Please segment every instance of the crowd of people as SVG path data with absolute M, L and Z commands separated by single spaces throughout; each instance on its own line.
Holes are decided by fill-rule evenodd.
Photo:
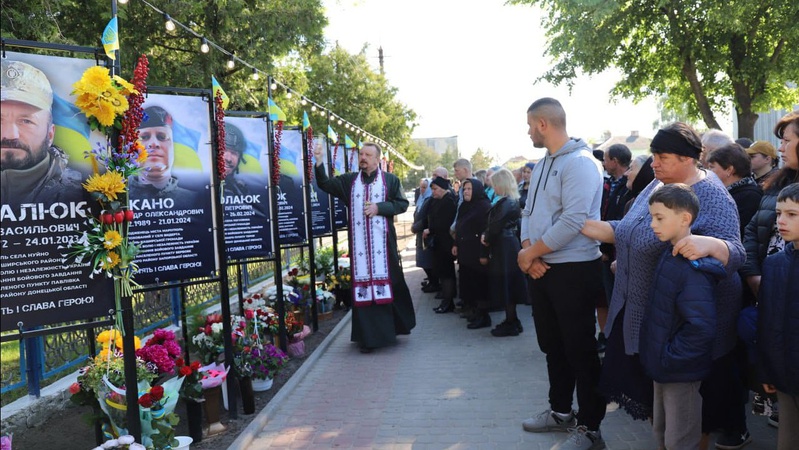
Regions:
M 598 151 L 566 132 L 566 114 L 557 100 L 542 97 L 527 109 L 528 133 L 535 147 L 547 150 L 543 158 L 512 171 L 498 166 L 477 171 L 466 158 L 453 163 L 454 181 L 443 166 L 420 181 L 412 231 L 417 234 L 416 263 L 428 275 L 422 288 L 441 299 L 435 313 L 459 312 L 471 330 L 492 327 L 490 312 L 504 311 L 504 320 L 490 331 L 496 337 L 516 336 L 524 331 L 516 311 L 518 303 L 531 305 L 539 348 L 547 357 L 550 408 L 522 423 L 527 432 L 569 431 L 561 449 L 605 449 L 600 430 L 608 402 L 615 402 L 636 419 L 649 420 L 661 449 L 708 449 L 710 433 L 719 433 L 715 448 L 738 450 L 752 441 L 746 423 L 753 391 L 752 412 L 769 416 L 769 423 L 778 427 L 778 449 L 799 446 L 799 255 L 794 248 L 799 244 L 799 109 L 783 116 L 773 132 L 780 141 L 779 150 L 767 141 L 735 140 L 717 129 L 700 134 L 687 124 L 676 122 L 659 130 L 651 142 L 651 154 L 636 156 L 622 143 Z M 575 390 L 578 408 L 572 406 Z

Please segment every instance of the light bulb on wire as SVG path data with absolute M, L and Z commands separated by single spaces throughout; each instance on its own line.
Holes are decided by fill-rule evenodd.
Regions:
M 270 89 L 274 91 L 275 90 L 277 89 L 277 83 L 275 81 L 272 81 L 271 85 L 270 83 Z
M 340 125 L 344 122 L 341 121 L 343 120 L 339 118 L 337 122 L 338 125 Z
M 171 32 L 175 30 L 176 26 L 169 15 L 165 13 L 164 15 L 165 25 L 166 30 Z
M 318 109 L 317 108 L 315 104 L 313 106 L 312 104 L 311 111 L 314 112 Z
M 227 68 L 229 69 L 233 69 L 235 66 L 235 62 L 234 57 L 232 54 L 230 58 L 227 62 Z
M 128 0 L 118 0 L 118 3 L 121 4 L 127 4 L 128 2 Z
M 301 99 L 301 105 L 305 106 L 306 104 L 307 106 L 307 99 L 303 96 Z
M 257 81 L 258 79 L 259 81 L 259 74 L 257 69 L 255 68 L 253 68 L 252 71 L 252 79 Z
M 286 91 L 286 97 L 287 99 L 291 99 L 292 97 L 292 92 L 290 88 L 287 88 Z
M 201 40 L 201 45 L 200 49 L 202 53 L 209 53 L 210 49 L 207 39 L 203 37 Z

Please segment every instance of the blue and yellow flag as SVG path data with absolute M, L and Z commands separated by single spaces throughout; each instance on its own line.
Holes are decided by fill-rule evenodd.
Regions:
M 304 111 L 303 114 L 302 123 L 302 127 L 303 131 L 308 131 L 306 130 L 311 129 L 311 124 L 308 115 L 306 111 Z
M 109 22 L 105 28 L 102 35 L 101 40 L 106 54 L 110 59 L 115 60 L 115 50 L 119 50 L 118 25 L 117 17 L 113 17 Z
M 216 97 L 217 93 L 221 93 L 222 105 L 222 109 L 227 109 L 229 104 L 229 98 L 219 83 L 212 74 L 212 84 L 213 96 Z
M 347 135 L 345 134 L 344 146 L 348 149 L 355 148 L 355 144 L 353 140 Z
M 363 142 L 360 140 L 359 139 L 357 149 L 361 149 L 363 146 Z
M 286 115 L 278 105 L 270 98 L 268 98 L 268 110 L 270 118 L 273 122 L 277 121 L 281 121 L 286 122 Z
M 327 137 L 333 142 L 338 142 L 339 138 L 337 134 L 329 124 L 328 126 Z

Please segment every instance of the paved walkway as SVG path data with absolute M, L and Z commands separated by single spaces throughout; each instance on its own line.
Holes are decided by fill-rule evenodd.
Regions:
M 431 294 L 423 294 L 419 287 L 425 273 L 413 266 L 413 250 L 404 251 L 406 279 L 413 295 L 417 313 L 417 326 L 410 336 L 400 336 L 398 345 L 362 355 L 350 338 L 349 315 L 345 318 L 281 391 L 228 449 L 233 450 L 325 448 L 362 449 L 550 449 L 566 437 L 563 433 L 532 434 L 522 431 L 522 420 L 547 408 L 548 383 L 544 355 L 538 350 L 529 306 L 519 306 L 519 312 L 525 331 L 517 337 L 498 338 L 491 336 L 488 329 L 467 330 L 466 321 L 455 314 L 435 314 L 431 309 L 439 303 Z M 607 413 L 602 430 L 608 449 L 656 449 L 648 422 L 635 421 L 620 410 Z M 746 450 L 776 448 L 776 430 L 767 426 L 764 418 L 749 416 L 749 426 L 755 440 Z M 492 313 L 494 324 L 503 320 L 504 313 Z

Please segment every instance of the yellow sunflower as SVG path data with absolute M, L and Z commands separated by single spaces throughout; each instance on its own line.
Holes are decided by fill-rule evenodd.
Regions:
M 126 188 L 124 179 L 121 173 L 114 171 L 108 171 L 101 175 L 95 174 L 89 177 L 83 185 L 88 192 L 98 192 L 102 194 L 111 201 L 117 200 L 117 196 L 125 192 Z
M 134 85 L 121 77 L 114 75 L 113 79 L 117 84 L 120 88 L 121 93 L 126 96 L 133 94 L 138 94 L 138 91 L 134 87 Z
M 110 250 L 115 248 L 119 246 L 122 241 L 122 237 L 118 231 L 114 230 L 108 230 L 104 235 L 104 240 L 103 244 L 106 249 Z
M 73 94 L 80 96 L 84 94 L 89 94 L 96 98 L 98 96 L 104 91 L 112 87 L 110 74 L 108 69 L 100 66 L 95 66 L 86 70 L 79 81 L 73 84 L 74 89 Z
M 105 258 L 101 259 L 101 269 L 108 270 L 112 269 L 118 265 L 120 261 L 120 257 L 117 253 L 113 251 L 108 251 Z

